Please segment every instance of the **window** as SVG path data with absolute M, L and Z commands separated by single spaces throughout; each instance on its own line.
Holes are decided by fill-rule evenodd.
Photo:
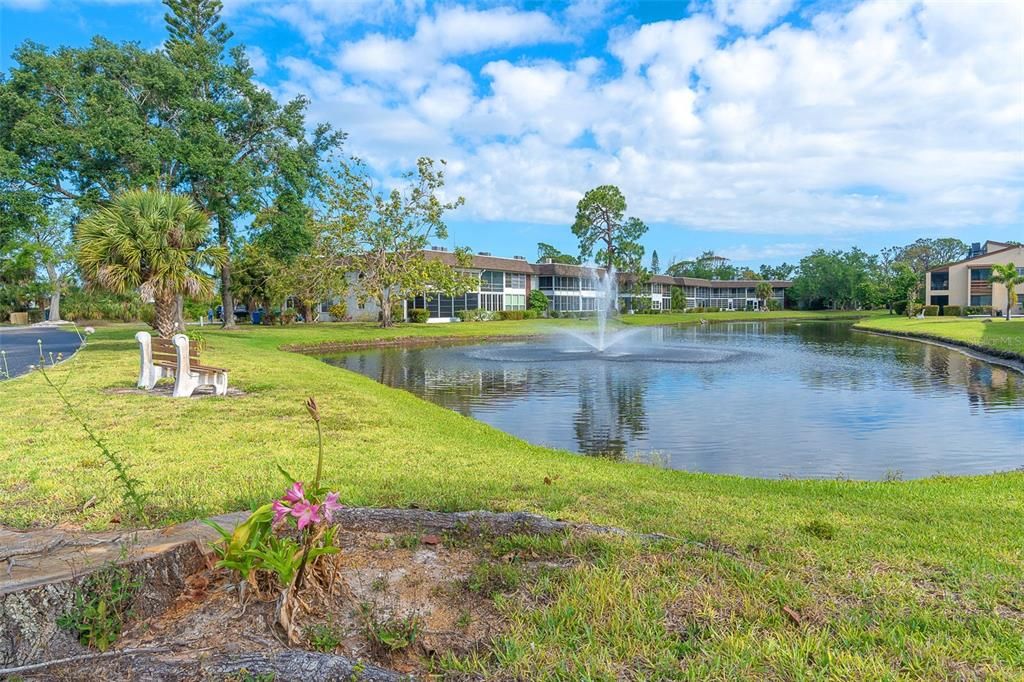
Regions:
M 538 285 L 540 289 L 545 289 L 549 290 L 553 289 L 553 277 L 549 276 L 540 276 L 538 281 Z
M 526 278 L 525 274 L 515 273 L 505 273 L 505 288 L 512 289 L 526 289 Z
M 526 310 L 526 298 L 524 294 L 506 294 L 504 299 L 505 309 L 508 310 Z
M 551 302 L 551 309 L 558 311 L 579 311 L 581 308 L 580 301 L 580 297 L 574 296 L 553 296 Z
M 488 311 L 494 312 L 502 310 L 502 294 L 485 293 L 479 294 L 479 307 Z
M 970 273 L 971 275 L 971 281 L 975 282 L 978 281 L 988 281 L 991 276 L 991 268 L 980 268 L 978 269 L 971 269 Z
M 579 290 L 580 281 L 579 278 L 571 277 L 556 277 L 554 289 L 565 290 Z
M 481 274 L 481 280 L 480 291 L 485 292 L 501 292 L 504 288 L 504 273 L 497 271 L 483 271 Z
M 992 304 L 992 295 L 972 295 L 970 298 L 970 306 L 986 306 Z
M 581 297 L 581 311 L 596 311 L 598 306 L 596 305 L 597 299 L 593 297 Z
M 581 278 L 580 283 L 580 289 L 590 291 L 596 290 L 597 286 L 597 280 L 593 278 Z
M 930 279 L 931 289 L 936 290 L 948 290 L 949 276 L 948 270 L 943 272 L 932 272 L 930 275 Z

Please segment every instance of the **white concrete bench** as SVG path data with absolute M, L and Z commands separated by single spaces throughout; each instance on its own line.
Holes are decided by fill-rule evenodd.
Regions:
M 140 345 L 140 372 L 138 387 L 150 390 L 161 377 L 175 377 L 173 397 L 189 397 L 199 387 L 208 385 L 213 386 L 216 395 L 226 395 L 228 380 L 227 370 L 200 364 L 198 350 L 191 346 L 188 337 L 183 334 L 177 334 L 170 340 L 154 338 L 147 332 L 138 332 L 136 338 Z

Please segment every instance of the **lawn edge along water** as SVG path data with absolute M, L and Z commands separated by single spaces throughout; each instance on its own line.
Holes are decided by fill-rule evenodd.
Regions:
M 852 326 L 857 330 L 894 337 L 935 343 L 956 350 L 972 351 L 979 359 L 1010 367 L 1024 373 L 1024 320 L 1007 321 L 990 319 L 934 318 L 907 318 L 899 316 L 887 316 L 858 321 Z

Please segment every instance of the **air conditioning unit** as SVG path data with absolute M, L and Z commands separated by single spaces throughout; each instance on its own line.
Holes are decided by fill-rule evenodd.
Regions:
M 526 261 L 526 257 L 517 255 L 512 257 L 516 260 Z
M 482 251 L 478 252 L 478 255 L 483 256 L 492 256 L 492 253 L 490 252 L 485 251 Z

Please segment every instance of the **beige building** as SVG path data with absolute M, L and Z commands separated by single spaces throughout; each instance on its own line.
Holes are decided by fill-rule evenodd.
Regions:
M 974 244 L 969 258 L 928 270 L 926 278 L 926 303 L 932 305 L 974 306 L 990 308 L 1000 315 L 1007 308 L 1007 290 L 1003 285 L 990 283 L 993 265 L 1014 263 L 1020 273 L 1024 273 L 1024 246 L 1018 246 L 987 240 L 984 244 Z M 1017 285 L 1018 306 L 1011 311 L 1011 315 L 1023 315 L 1022 304 L 1024 300 L 1024 285 Z

